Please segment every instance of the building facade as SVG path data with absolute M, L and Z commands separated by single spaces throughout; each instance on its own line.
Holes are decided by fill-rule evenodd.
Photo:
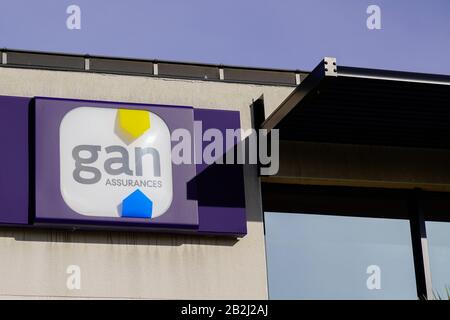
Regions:
M 443 107 L 450 102 L 449 79 L 396 79 L 391 75 L 364 86 L 361 82 L 335 83 L 327 77 L 341 78 L 322 70 L 324 78 L 313 82 L 316 70 L 310 73 L 292 70 L 276 70 L 168 62 L 67 55 L 4 50 L 0 72 L 0 96 L 34 98 L 38 97 L 135 104 L 191 106 L 195 109 L 238 111 L 241 129 L 280 129 L 280 168 L 276 175 L 260 177 L 258 165 L 244 163 L 242 170 L 245 199 L 246 234 L 235 236 L 170 232 L 170 228 L 162 232 L 107 228 L 72 230 L 49 225 L 38 226 L 3 225 L 0 230 L 0 298 L 236 299 L 316 299 L 378 298 L 416 299 L 425 295 L 444 294 L 446 285 L 450 285 L 450 231 L 448 222 L 450 179 L 448 143 L 443 142 L 450 132 L 446 126 L 450 113 Z M 359 109 L 364 103 L 348 99 L 365 95 L 385 106 L 388 98 L 396 97 L 397 110 L 379 114 L 372 109 L 364 114 Z M 438 118 L 409 107 L 422 96 L 422 92 L 434 93 L 439 101 L 428 100 Z M 407 140 L 395 130 L 401 126 L 419 134 Z M 369 88 L 381 88 L 381 82 L 401 84 L 396 87 L 383 87 L 377 92 L 368 92 Z M 405 93 L 401 89 L 419 82 L 422 86 Z M 225 194 L 230 191 L 217 181 L 216 191 Z M 430 127 L 439 129 L 440 136 L 426 135 Z M 381 129 L 377 126 L 379 117 L 391 122 Z M 369 78 L 360 74 L 351 74 L 345 80 Z M 0 124 L 6 128 L 10 123 L 4 115 Z M 409 103 L 398 101 L 407 94 L 411 95 Z M 354 89 L 353 93 L 339 93 L 342 88 Z M 69 282 L 79 275 L 79 283 L 74 286 Z M 398 119 L 417 117 L 401 124 Z M 30 219 L 35 219 L 30 205 Z M 4 178 L 8 168 L 2 168 Z M 9 185 L 3 181 L 2 189 Z

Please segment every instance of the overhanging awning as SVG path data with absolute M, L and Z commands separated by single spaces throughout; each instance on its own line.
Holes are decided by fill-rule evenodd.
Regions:
M 336 66 L 335 58 L 325 58 L 261 125 L 263 129 L 280 129 L 280 140 L 372 145 L 450 149 L 450 76 L 389 71 Z

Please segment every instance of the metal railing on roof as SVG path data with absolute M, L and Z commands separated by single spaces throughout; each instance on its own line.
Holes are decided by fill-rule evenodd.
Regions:
M 141 76 L 212 81 L 282 86 L 296 86 L 307 76 L 308 72 L 293 70 L 231 66 L 197 63 L 166 61 L 98 56 L 30 51 L 6 49 L 1 49 L 1 66 L 7 67 L 86 72 L 115 74 Z

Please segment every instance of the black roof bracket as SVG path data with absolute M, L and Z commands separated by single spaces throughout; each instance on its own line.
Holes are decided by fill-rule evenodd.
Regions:
M 299 104 L 302 99 L 318 86 L 325 77 L 337 77 L 337 65 L 336 58 L 329 57 L 325 57 L 315 68 L 294 90 L 280 105 L 262 124 L 260 128 L 270 130 L 275 128 L 278 124 L 295 106 Z
M 280 129 L 280 139 L 285 140 L 309 142 L 331 143 L 441 149 L 450 149 L 450 75 L 435 75 L 405 72 L 337 66 L 335 58 L 324 58 L 317 66 L 293 91 L 262 124 L 260 128 L 269 130 Z

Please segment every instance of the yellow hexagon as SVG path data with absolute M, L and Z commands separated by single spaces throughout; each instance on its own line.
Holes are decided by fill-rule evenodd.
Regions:
M 142 110 L 118 109 L 118 126 L 123 136 L 125 136 L 129 142 L 136 139 L 142 135 L 146 131 L 150 128 L 150 114 L 148 111 Z

